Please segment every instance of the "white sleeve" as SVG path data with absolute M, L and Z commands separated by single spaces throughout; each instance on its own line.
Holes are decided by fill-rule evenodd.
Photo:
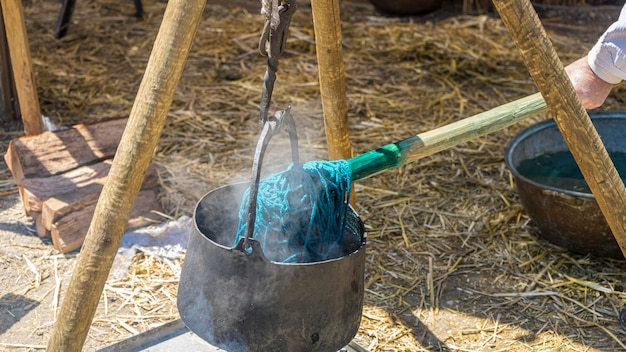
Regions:
M 601 37 L 588 54 L 588 61 L 591 68 L 596 74 L 605 81 L 612 84 L 616 84 L 626 79 L 626 5 L 624 5 L 617 21 L 611 25 Z

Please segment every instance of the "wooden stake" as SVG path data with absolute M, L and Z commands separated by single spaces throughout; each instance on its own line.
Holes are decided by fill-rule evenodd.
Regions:
M 176 88 L 181 77 L 186 59 L 207 0 L 170 0 L 168 4 L 142 81 L 108 177 L 97 204 L 86 238 L 64 299 L 48 345 L 48 352 L 65 352 L 80 351 L 85 341 L 113 260 L 118 249 L 132 208 L 162 131 Z
M 34 135 L 43 132 L 43 125 L 40 107 L 34 78 L 32 70 L 32 65 L 30 52 L 22 5 L 20 0 L 0 0 L 9 50 L 9 51 L 18 100 L 24 127 L 24 131 L 26 135 Z
M 529 0 L 494 0 L 494 4 L 518 49 L 531 75 L 547 103 L 552 115 L 608 223 L 625 257 L 626 253 L 626 189 L 586 111 L 577 96 L 562 63 L 558 57 L 533 7 Z
M 342 54 L 342 36 L 339 12 L 339 5 L 337 0 L 313 0 L 311 4 L 315 35 L 317 58 L 323 111 L 329 158 L 330 160 L 347 159 L 352 156 L 352 151 L 347 114 L 347 104 L 344 66 Z

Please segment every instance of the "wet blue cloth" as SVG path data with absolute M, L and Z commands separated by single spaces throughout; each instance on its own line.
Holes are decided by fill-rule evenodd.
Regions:
M 303 163 L 292 163 L 285 171 L 272 175 L 260 181 L 257 202 L 255 227 L 252 237 L 260 242 L 264 254 L 270 261 L 290 263 L 307 263 L 337 258 L 348 254 L 343 239 L 347 212 L 349 208 L 349 199 L 352 176 L 352 172 L 346 160 L 336 161 L 315 161 Z M 249 202 L 249 189 L 244 195 L 239 215 L 239 224 L 235 244 L 247 235 L 246 226 Z

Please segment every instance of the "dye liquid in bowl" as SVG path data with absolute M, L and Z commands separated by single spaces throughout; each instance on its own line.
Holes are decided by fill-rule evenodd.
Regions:
M 523 176 L 531 180 L 540 184 L 564 190 L 573 191 L 583 193 L 592 193 L 570 151 L 559 151 L 550 153 L 542 154 L 530 159 L 523 160 L 517 168 L 518 172 Z M 623 182 L 626 182 L 626 152 L 608 152 Z

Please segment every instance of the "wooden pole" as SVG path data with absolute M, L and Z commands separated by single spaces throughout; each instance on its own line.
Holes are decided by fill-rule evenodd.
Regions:
M 381 172 L 412 162 L 467 141 L 503 129 L 531 116 L 538 114 L 547 110 L 546 104 L 539 92 L 527 97 L 496 107 L 492 109 L 440 127 L 376 149 L 347 160 L 352 171 L 352 179 L 355 181 L 376 175 Z
M 340 159 L 349 159 L 352 155 L 352 151 L 347 114 L 347 104 L 344 66 L 342 54 L 342 35 L 338 0 L 312 0 L 311 4 L 315 35 L 316 47 L 322 104 L 328 148 L 329 159 L 333 160 Z
M 33 72 L 30 52 L 22 5 L 20 0 L 0 0 L 7 39 L 14 80 L 25 133 L 27 135 L 35 135 L 43 132 L 43 125 L 40 107 Z
M 95 212 L 64 299 L 48 345 L 48 352 L 61 351 L 65 352 L 80 351 L 84 343 L 114 258 L 121 242 L 130 213 L 157 144 L 189 51 L 207 0 L 169 0 L 148 64 L 113 163 L 97 204 Z
M 4 22 L 2 15 L 2 7 L 0 4 L 0 87 L 3 104 L 2 109 L 2 115 L 7 118 L 8 121 L 20 119 L 19 104 L 17 98 L 17 94 L 13 77 L 13 71 L 10 62 L 10 56 Z M 5 118 L 0 118 L 1 123 L 4 119 Z
M 619 246 L 626 258 L 626 189 L 586 111 L 583 107 L 540 21 L 537 14 L 529 0 L 493 0 L 494 4 L 518 49 L 531 75 L 547 103 L 553 117 L 607 221 Z

